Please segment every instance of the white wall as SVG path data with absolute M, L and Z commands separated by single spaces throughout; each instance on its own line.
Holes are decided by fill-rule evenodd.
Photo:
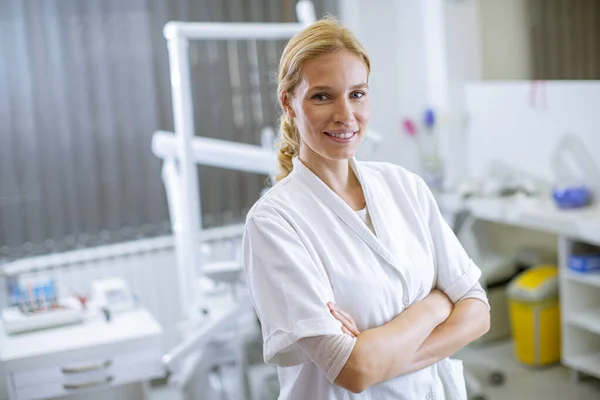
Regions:
M 455 1 L 433 0 L 369 0 L 340 0 L 341 19 L 358 37 L 365 46 L 372 59 L 373 66 L 370 85 L 373 108 L 371 127 L 384 135 L 384 143 L 373 158 L 397 163 L 415 171 L 420 167 L 415 143 L 401 131 L 401 122 L 405 117 L 419 118 L 426 107 L 435 106 L 443 115 L 444 128 L 441 134 L 441 150 L 446 162 L 447 176 L 451 182 L 461 171 L 461 151 L 459 143 L 463 119 L 463 89 L 466 82 L 479 79 L 481 75 L 479 45 L 478 0 Z
M 448 130 L 440 139 L 440 146 L 443 156 L 446 161 L 446 170 L 449 183 L 461 178 L 466 174 L 466 152 L 464 144 L 466 140 L 465 132 L 466 128 L 465 85 L 470 82 L 478 81 L 482 78 L 481 47 L 480 33 L 481 29 L 479 15 L 480 0 L 464 0 L 462 1 L 446 1 L 444 5 L 445 15 L 445 34 L 448 86 Z
M 532 73 L 530 66 L 526 0 L 393 0 L 340 0 L 341 19 L 358 37 L 372 57 L 371 96 L 373 107 L 372 128 L 383 134 L 384 143 L 372 158 L 394 162 L 416 171 L 420 167 L 415 145 L 402 131 L 400 125 L 403 117 L 420 117 L 424 108 L 433 105 L 443 113 L 444 128 L 440 136 L 440 148 L 446 167 L 447 184 L 451 184 L 465 175 L 466 154 L 463 145 L 466 119 L 464 97 L 464 84 L 485 79 L 529 79 Z
M 414 168 L 416 161 L 414 151 L 410 151 L 411 144 L 405 137 L 401 136 L 398 126 L 398 116 L 406 101 L 406 93 L 399 89 L 403 86 L 402 78 L 401 49 L 400 35 L 401 25 L 398 20 L 397 13 L 397 2 L 386 0 L 340 0 L 339 6 L 341 13 L 340 17 L 344 24 L 353 31 L 367 50 L 371 59 L 372 70 L 369 83 L 372 106 L 372 118 L 370 127 L 383 135 L 383 144 L 370 159 L 389 161 L 404 165 L 409 168 Z
M 391 1 L 387 0 L 339 0 L 340 17 L 345 25 L 353 31 L 367 50 L 372 60 L 372 71 L 370 79 L 370 92 L 373 110 L 371 128 L 381 133 L 384 137 L 384 143 L 371 158 L 393 162 L 402 165 L 411 170 L 417 170 L 419 163 L 415 143 L 401 131 L 401 120 L 407 116 L 418 117 L 429 104 L 429 97 L 435 90 L 430 86 L 427 67 L 426 60 L 432 56 L 426 52 L 426 39 L 423 29 L 424 4 L 420 1 L 406 0 Z M 440 2 L 443 0 L 427 0 L 426 3 Z
M 372 158 L 394 162 L 416 171 L 420 167 L 415 145 L 402 131 L 400 125 L 403 118 L 420 116 L 425 108 L 432 105 L 442 112 L 444 127 L 440 136 L 440 147 L 446 167 L 447 183 L 451 184 L 465 174 L 464 134 L 466 118 L 464 103 L 464 88 L 466 83 L 486 79 L 530 79 L 530 66 L 526 0 L 369 0 L 340 0 L 341 19 L 358 37 L 365 46 L 372 58 L 371 93 L 373 112 L 371 127 L 384 135 L 384 143 Z

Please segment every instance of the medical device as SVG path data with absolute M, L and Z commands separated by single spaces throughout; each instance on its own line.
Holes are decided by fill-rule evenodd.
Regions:
M 110 278 L 100 279 L 93 282 L 91 292 L 89 303 L 89 308 L 96 310 L 107 310 L 111 312 L 127 311 L 136 308 L 136 301 L 134 296 L 129 287 L 123 279 L 114 277 L 116 278 Z
M 9 334 L 14 334 L 67 325 L 83 321 L 84 313 L 80 304 L 76 298 L 64 298 L 58 299 L 54 280 L 43 281 L 21 284 L 15 280 L 11 279 L 8 281 L 10 298 L 10 306 L 1 310 L 1 316 L 5 331 Z

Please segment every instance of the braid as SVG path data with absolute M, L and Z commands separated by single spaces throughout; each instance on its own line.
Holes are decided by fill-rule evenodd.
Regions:
M 293 168 L 292 158 L 297 155 L 298 156 L 300 143 L 298 130 L 292 118 L 284 113 L 281 118 L 280 123 L 280 128 L 281 134 L 279 142 L 279 152 L 277 157 L 280 170 L 280 174 L 275 177 L 278 182 L 290 174 Z

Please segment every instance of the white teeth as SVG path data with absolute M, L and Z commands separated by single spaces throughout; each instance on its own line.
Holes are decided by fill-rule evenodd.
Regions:
M 327 133 L 331 136 L 342 139 L 347 139 L 353 136 L 353 132 L 349 132 L 351 133 Z

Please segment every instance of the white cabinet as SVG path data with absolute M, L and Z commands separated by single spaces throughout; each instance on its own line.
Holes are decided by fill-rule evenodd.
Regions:
M 568 269 L 568 260 L 571 255 L 578 253 L 578 248 L 583 243 L 566 237 L 559 238 L 561 307 L 562 321 L 562 363 L 573 369 L 575 378 L 581 372 L 600 378 L 600 273 L 578 273 Z
M 101 318 L 94 318 L 82 324 L 10 336 L 0 329 L 0 358 L 6 368 L 9 391 L 12 400 L 26 400 L 54 398 L 74 394 L 85 394 L 100 390 L 107 390 L 131 383 L 142 383 L 164 375 L 161 359 L 162 353 L 162 328 L 144 308 L 131 311 L 115 314 L 108 323 Z
M 569 256 L 580 254 L 582 248 L 593 246 L 600 252 L 600 206 L 571 210 L 559 210 L 549 202 L 505 198 L 461 200 L 454 195 L 442 195 L 438 199 L 441 209 L 451 214 L 463 210 L 468 210 L 476 219 L 555 234 L 558 238 L 559 273 L 561 316 L 561 349 L 562 363 L 573 370 L 575 379 L 582 372 L 600 378 L 600 273 L 577 273 L 568 268 Z

